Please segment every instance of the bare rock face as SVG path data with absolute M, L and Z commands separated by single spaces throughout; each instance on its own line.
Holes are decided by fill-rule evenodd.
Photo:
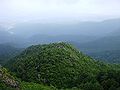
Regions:
M 4 84 L 8 87 L 13 88 L 17 90 L 19 90 L 19 82 L 15 80 L 13 76 L 10 75 L 6 69 L 1 66 L 0 69 L 0 83 Z

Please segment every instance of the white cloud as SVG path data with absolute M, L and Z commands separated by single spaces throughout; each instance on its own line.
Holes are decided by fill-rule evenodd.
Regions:
M 49 20 L 54 19 L 66 19 L 64 18 L 71 19 L 83 19 L 88 20 L 92 18 L 92 19 L 97 18 L 104 18 L 102 19 L 109 18 L 118 18 L 120 15 L 120 9 L 119 4 L 120 6 L 120 1 L 118 0 L 1 0 L 0 3 L 0 18 L 1 20 L 10 19 L 18 19 L 22 20 L 35 19 L 44 19 L 44 18 Z

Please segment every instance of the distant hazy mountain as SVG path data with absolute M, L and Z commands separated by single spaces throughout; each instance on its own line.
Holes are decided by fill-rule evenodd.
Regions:
M 116 30 L 116 31 L 109 33 L 111 34 L 106 35 L 106 37 L 101 38 L 94 41 L 89 42 L 81 44 L 77 42 L 70 42 L 75 45 L 77 46 L 75 47 L 77 47 L 82 51 L 90 56 L 91 56 L 96 59 L 102 60 L 110 63 L 120 63 L 120 32 L 119 34 L 120 30 Z
M 14 43 L 19 46 L 21 47 L 26 46 L 28 46 L 32 44 L 48 43 L 53 42 L 63 41 L 80 43 L 87 43 L 87 47 L 86 45 L 82 48 L 90 47 L 90 49 L 93 47 L 95 47 L 99 49 L 99 47 L 103 46 L 103 48 L 104 48 L 108 47 L 105 45 L 109 45 L 112 39 L 114 40 L 112 44 L 113 47 L 117 48 L 116 43 L 119 43 L 119 37 L 115 35 L 118 35 L 118 32 L 114 34 L 114 36 L 108 34 L 120 28 L 120 19 L 114 19 L 112 20 L 108 20 L 100 22 L 87 22 L 71 23 L 67 24 L 63 23 L 64 24 L 48 23 L 44 24 L 40 23 L 31 23 L 33 22 L 25 23 L 20 23 L 15 25 L 10 29 L 9 29 L 13 34 L 10 33 L 4 30 L 0 30 L 0 43 L 4 43 L 8 42 L 10 43 Z M 91 44 L 86 42 L 90 42 L 95 43 L 94 46 Z M 105 43 L 101 45 L 102 42 L 104 42 Z M 83 45 L 79 46 L 82 47 L 82 46 Z M 112 38 L 109 38 L 110 37 Z M 95 41 L 96 40 L 98 41 Z
M 0 28 L 0 44 L 7 44 L 12 45 L 16 47 L 22 46 L 23 45 L 24 47 L 23 43 L 24 45 L 24 42 L 28 41 L 23 37 L 18 36 L 15 34 L 10 33 L 10 32 L 5 30 L 4 28 Z
M 110 51 L 105 51 L 94 53 L 89 53 L 89 57 L 90 56 L 96 59 L 107 62 L 108 63 L 120 63 L 120 50 L 112 50 Z
M 96 40 L 97 37 L 93 36 L 77 35 L 58 35 L 54 36 L 46 35 L 35 35 L 31 37 L 27 40 L 28 45 L 29 44 L 34 44 L 47 43 L 60 42 L 58 41 L 68 42 L 73 41 L 81 43 L 85 43 L 91 41 Z
M 11 34 L 1 28 L 0 29 L 0 43 L 4 43 L 12 41 L 13 38 L 12 38 Z
M 98 51 L 113 50 L 120 50 L 120 32 L 119 34 L 120 30 L 117 31 L 113 32 L 109 35 L 107 35 L 107 36 L 96 40 L 91 42 L 85 43 L 77 46 L 79 47 L 79 48 L 84 50 L 87 51 L 92 52 L 93 51 L 97 52 Z
M 13 32 L 18 35 L 26 37 L 24 36 L 28 37 L 26 36 L 30 37 L 37 34 L 46 35 L 79 35 L 94 36 L 105 36 L 106 34 L 118 29 L 119 27 L 120 29 L 120 19 L 111 19 L 113 20 L 108 20 L 100 22 L 80 22 L 76 23 L 74 22 L 66 24 L 64 23 L 60 24 L 52 23 L 48 23 L 44 24 L 40 23 L 31 23 L 33 22 L 25 23 L 21 23 L 14 26 L 15 27 L 11 29 L 12 31 Z

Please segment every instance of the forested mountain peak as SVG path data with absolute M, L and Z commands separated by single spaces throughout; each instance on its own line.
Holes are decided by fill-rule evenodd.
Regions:
M 105 64 L 101 62 L 95 61 L 91 58 L 85 55 L 81 52 L 76 49 L 70 44 L 62 42 L 58 43 L 54 43 L 41 45 L 34 45 L 30 47 L 29 47 L 25 50 L 22 53 L 11 60 L 6 65 L 6 67 L 10 69 L 11 71 L 15 73 L 18 78 L 21 78 L 22 81 L 31 82 L 48 85 L 48 86 L 52 86 L 51 85 L 57 88 L 71 88 L 76 87 L 80 89 L 87 90 L 107 90 L 110 88 L 119 88 L 119 84 L 118 86 L 112 86 L 112 84 L 107 82 L 113 82 L 114 84 L 118 83 L 117 78 L 118 77 L 114 77 L 114 81 L 111 77 L 111 75 L 117 75 L 119 74 L 118 70 L 117 73 L 114 69 L 114 68 L 117 69 L 117 65 L 115 68 L 113 65 L 111 69 L 111 65 Z M 104 82 L 106 86 L 108 83 L 109 85 L 108 87 L 104 86 Z
M 30 82 L 34 82 L 41 83 L 49 85 L 52 85 L 58 88 L 65 87 L 63 88 L 73 87 L 79 85 L 80 83 L 80 82 L 76 80 L 82 80 L 82 78 L 80 79 L 79 75 L 92 76 L 97 73 L 104 67 L 106 67 L 104 70 L 106 70 L 106 68 L 109 68 L 106 65 L 98 63 L 91 58 L 83 54 L 76 49 L 70 44 L 62 42 L 58 43 L 54 43 L 41 45 L 35 45 L 28 48 L 24 51 L 18 56 L 14 58 L 7 64 L 7 66 L 11 71 L 15 72 L 17 76 L 23 80 Z M 76 83 L 77 82 L 79 83 Z

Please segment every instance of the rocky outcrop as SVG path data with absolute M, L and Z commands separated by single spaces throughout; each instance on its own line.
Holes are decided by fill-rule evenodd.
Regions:
M 0 67 L 0 83 L 4 84 L 8 87 L 18 90 L 19 90 L 19 82 L 15 80 L 13 76 L 10 75 L 6 69 L 1 66 Z

